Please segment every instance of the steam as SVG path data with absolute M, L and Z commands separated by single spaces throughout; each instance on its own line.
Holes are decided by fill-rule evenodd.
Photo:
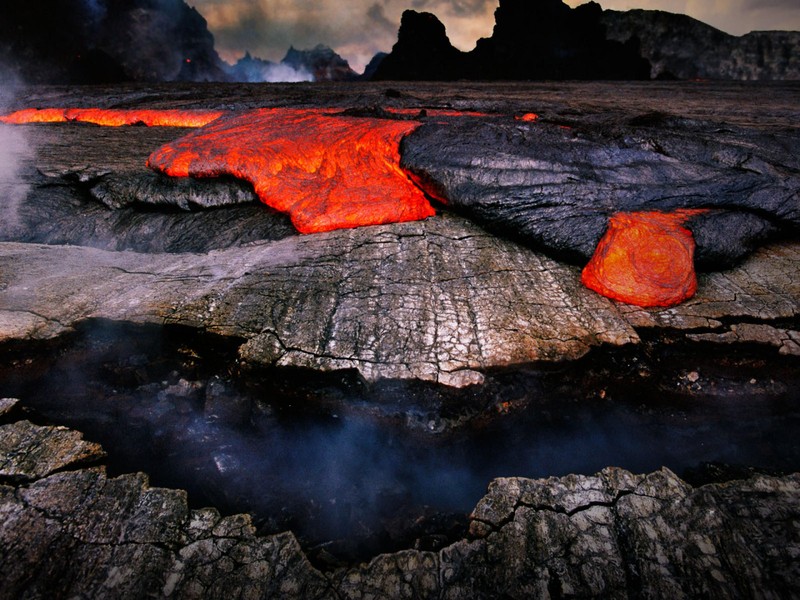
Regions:
M 7 236 L 20 226 L 20 208 L 29 191 L 30 187 L 19 174 L 25 160 L 31 158 L 33 151 L 24 133 L 24 129 L 14 126 L 0 124 L 0 233 Z M 19 80 L 7 69 L 0 64 L 0 114 L 4 114 L 12 103 L 21 86 Z
M 246 73 L 246 81 L 250 83 L 268 82 L 273 83 L 290 82 L 309 82 L 314 81 L 314 75 L 304 68 L 296 69 L 289 65 L 283 64 L 266 63 L 258 68 L 252 69 Z

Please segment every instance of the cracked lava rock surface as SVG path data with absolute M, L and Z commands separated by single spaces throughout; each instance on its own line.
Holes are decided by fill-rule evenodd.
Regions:
M 798 153 L 796 85 L 755 87 L 738 84 L 513 84 L 500 88 L 478 84 L 361 86 L 358 95 L 345 86 L 212 86 L 203 88 L 158 86 L 80 90 L 35 88 L 18 99 L 19 106 L 146 106 L 154 108 L 247 109 L 272 106 L 426 108 L 541 115 L 537 122 L 510 121 L 508 170 L 492 155 L 495 170 L 460 189 L 469 165 L 453 162 L 454 179 L 439 182 L 468 192 L 425 220 L 298 236 L 287 217 L 257 203 L 252 188 L 236 180 L 174 180 L 143 167 L 152 150 L 178 137 L 174 127 L 112 129 L 73 124 L 18 126 L 0 186 L 6 199 L 0 226 L 0 342 L 13 343 L 57 337 L 90 318 L 196 327 L 238 340 L 240 360 L 257 365 L 296 366 L 325 371 L 356 369 L 365 380 L 420 379 L 452 386 L 480 385 L 487 370 L 577 359 L 596 346 L 637 344 L 642 334 L 667 330 L 692 342 L 726 345 L 754 344 L 781 355 L 800 355 L 800 246 L 796 234 Z M 42 596 L 58 582 L 67 595 L 221 597 L 236 589 L 267 597 L 528 597 L 605 595 L 611 597 L 784 597 L 797 589 L 797 476 L 771 477 L 693 488 L 666 470 L 638 476 L 611 467 L 598 475 L 535 481 L 512 478 L 496 480 L 472 514 L 469 536 L 438 552 L 407 551 L 379 556 L 367 564 L 323 574 L 311 566 L 291 533 L 257 538 L 246 516 L 221 517 L 212 510 L 189 511 L 183 492 L 150 488 L 142 474 L 109 478 L 95 465 L 102 450 L 71 433 L 10 420 L 4 427 L 0 477 L 3 516 L 0 533 L 4 593 Z M 697 295 L 676 307 L 645 309 L 604 298 L 580 285 L 581 266 L 555 259 L 588 260 L 613 210 L 576 228 L 563 221 L 577 243 L 558 246 L 565 230 L 551 227 L 561 213 L 539 222 L 511 211 L 499 219 L 486 212 L 489 179 L 520 187 L 530 139 L 519 130 L 543 124 L 556 136 L 581 135 L 587 147 L 610 138 L 630 155 L 653 154 L 672 169 L 691 168 L 694 189 L 714 211 L 687 224 L 697 244 L 697 265 L 720 270 L 697 274 Z M 407 138 L 417 146 L 459 128 L 477 128 L 474 140 L 484 139 L 491 124 L 442 125 L 431 119 Z M 592 181 L 568 181 L 566 190 L 579 195 Z M 726 193 L 716 194 L 706 174 L 717 173 Z M 508 228 L 502 220 L 522 218 L 531 228 Z M 424 155 L 404 150 L 404 161 L 420 162 Z M 730 181 L 718 173 L 730 167 L 739 174 Z M 688 156 L 670 158 L 687 142 Z M 732 190 L 751 189 L 743 202 Z
M 226 598 L 233 597 L 322 599 L 399 598 L 462 598 L 635 597 L 676 598 L 789 597 L 800 578 L 796 557 L 800 549 L 796 531 L 800 516 L 800 479 L 795 475 L 781 478 L 758 476 L 742 481 L 692 487 L 665 469 L 642 476 L 611 467 L 595 475 L 544 479 L 504 478 L 495 480 L 470 515 L 469 535 L 437 552 L 410 550 L 381 555 L 359 566 L 320 572 L 308 561 L 292 532 L 258 537 L 248 515 L 221 516 L 215 509 L 189 510 L 184 491 L 150 487 L 143 473 L 108 477 L 102 465 L 103 451 L 66 428 L 40 426 L 6 416 L 0 431 L 0 556 L 4 565 L 0 587 L 3 597 Z M 0 400 L 2 414 L 13 410 L 15 400 Z

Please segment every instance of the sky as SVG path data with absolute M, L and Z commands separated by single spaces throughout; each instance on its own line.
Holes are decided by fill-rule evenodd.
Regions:
M 472 50 L 478 38 L 491 35 L 494 22 L 493 13 L 498 4 L 498 0 L 188 0 L 207 20 L 215 39 L 218 52 L 227 62 L 235 62 L 247 51 L 260 58 L 279 61 L 291 44 L 300 49 L 311 48 L 320 43 L 330 46 L 346 59 L 356 71 L 361 71 L 377 51 L 389 51 L 396 40 L 401 15 L 404 9 L 432 12 L 445 24 L 450 41 L 461 50 Z M 739 35 L 755 30 L 800 30 L 800 0 L 599 0 L 605 9 L 625 10 L 633 8 L 655 9 L 687 14 L 729 33 Z M 565 0 L 573 8 L 586 0 Z

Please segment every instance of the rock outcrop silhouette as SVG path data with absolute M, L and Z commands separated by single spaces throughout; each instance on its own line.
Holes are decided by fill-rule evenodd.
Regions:
M 649 64 L 640 56 L 635 38 L 624 43 L 606 39 L 601 7 L 592 1 L 573 10 L 560 0 L 541 0 L 534 2 L 519 0 L 501 0 L 495 14 L 496 23 L 491 37 L 478 40 L 476 47 L 470 52 L 462 52 L 451 45 L 443 25 L 434 15 L 410 10 L 403 14 L 397 43 L 375 71 L 373 79 L 444 80 L 469 79 L 496 80 L 575 79 L 649 79 Z

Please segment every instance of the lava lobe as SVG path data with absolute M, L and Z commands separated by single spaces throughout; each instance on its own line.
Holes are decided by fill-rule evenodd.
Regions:
M 694 267 L 694 240 L 690 231 L 682 226 L 691 217 L 708 211 L 701 209 L 685 209 L 669 213 L 656 211 L 619 213 L 611 216 L 607 231 L 598 244 L 594 254 L 582 273 L 582 282 L 589 288 L 607 297 L 643 307 L 663 307 L 676 305 L 692 297 L 697 285 Z
M 344 228 L 417 220 L 432 216 L 434 211 L 424 194 L 400 167 L 399 145 L 402 138 L 413 131 L 420 124 L 415 121 L 336 116 L 325 110 L 285 109 L 262 109 L 226 116 L 155 151 L 148 160 L 148 167 L 172 176 L 217 177 L 225 174 L 252 182 L 256 193 L 265 204 L 289 214 L 295 227 L 302 233 L 321 232 Z

